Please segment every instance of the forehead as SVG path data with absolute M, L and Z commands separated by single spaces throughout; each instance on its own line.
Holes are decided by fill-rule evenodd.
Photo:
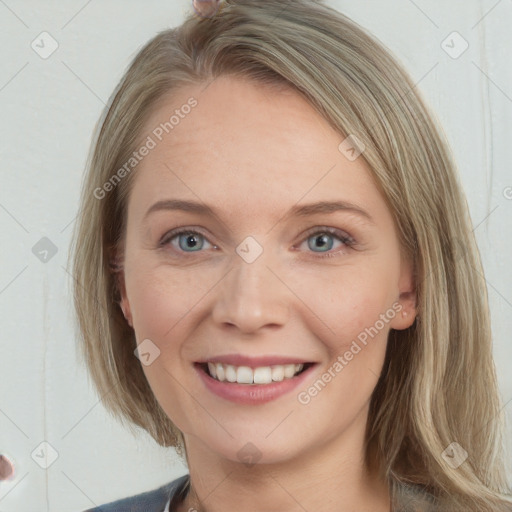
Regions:
M 346 199 L 354 202 L 373 203 L 376 215 L 383 214 L 384 202 L 374 184 L 367 164 L 361 156 L 352 162 L 337 148 L 345 137 L 334 130 L 302 96 L 291 88 L 280 92 L 243 78 L 219 77 L 211 83 L 187 86 L 159 100 L 141 133 L 152 138 L 155 146 L 136 168 L 136 179 L 130 202 L 140 216 L 156 200 L 176 197 L 201 200 L 207 203 L 229 206 L 232 211 L 259 214 L 265 209 L 278 209 L 302 201 Z M 193 108 L 183 107 L 195 103 Z

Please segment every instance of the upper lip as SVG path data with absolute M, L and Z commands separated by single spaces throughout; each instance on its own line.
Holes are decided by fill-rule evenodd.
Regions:
M 293 356 L 262 356 L 254 357 L 237 354 L 228 354 L 212 357 L 198 362 L 201 363 L 219 363 L 236 366 L 247 366 L 253 368 L 277 365 L 296 364 L 303 364 L 312 362 Z

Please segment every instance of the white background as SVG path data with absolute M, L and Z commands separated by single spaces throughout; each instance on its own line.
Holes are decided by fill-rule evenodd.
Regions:
M 161 449 L 144 431 L 136 438 L 108 416 L 98 399 L 77 356 L 69 285 L 71 278 L 66 269 L 68 246 L 77 208 L 81 180 L 93 129 L 102 109 L 136 51 L 160 30 L 179 24 L 192 5 L 186 0 L 70 0 L 64 1 L 0 0 L 0 227 L 1 231 L 0 294 L 0 452 L 12 458 L 16 466 L 16 479 L 0 483 L 0 512 L 75 512 L 116 499 L 153 489 L 187 472 L 172 449 Z M 510 137 L 512 118 L 512 0 L 377 0 L 341 1 L 327 1 L 379 37 L 403 62 L 443 125 L 459 166 L 485 268 L 494 332 L 494 351 L 503 402 L 510 422 L 512 401 L 512 273 L 510 269 L 512 250 L 512 142 Z M 44 441 L 48 441 L 59 456 L 46 471 L 37 465 L 30 454 Z M 30 45 L 45 30 L 59 43 L 56 52 L 43 60 Z M 447 54 L 441 44 L 455 30 L 469 43 L 469 48 L 456 59 Z M 58 252 L 45 264 L 34 255 L 31 248 L 43 237 L 50 238 Z

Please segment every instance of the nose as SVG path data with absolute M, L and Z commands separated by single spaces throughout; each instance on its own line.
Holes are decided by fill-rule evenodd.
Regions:
M 257 260 L 249 263 L 235 253 L 230 271 L 219 284 L 218 291 L 212 313 L 215 323 L 223 328 L 234 326 L 242 333 L 253 333 L 265 327 L 276 328 L 283 325 L 288 321 L 290 304 L 290 291 L 285 284 L 285 280 L 267 259 L 264 252 Z

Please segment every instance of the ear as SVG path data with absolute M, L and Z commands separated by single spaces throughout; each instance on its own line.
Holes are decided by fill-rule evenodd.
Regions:
M 403 330 L 411 326 L 414 322 L 417 316 L 417 296 L 415 274 L 412 262 L 409 258 L 401 257 L 401 268 L 398 286 L 399 294 L 396 302 L 398 303 L 394 308 L 397 313 L 390 323 L 392 329 Z
M 110 269 L 114 276 L 116 282 L 116 286 L 120 297 L 119 304 L 125 318 L 130 326 L 133 328 L 132 314 L 126 291 L 124 270 L 122 258 L 114 249 L 109 253 L 112 255 L 110 259 Z
M 119 271 L 117 275 L 118 288 L 120 293 L 121 299 L 119 303 L 125 317 L 129 325 L 133 328 L 132 314 L 130 306 L 126 292 L 125 282 L 124 269 Z

